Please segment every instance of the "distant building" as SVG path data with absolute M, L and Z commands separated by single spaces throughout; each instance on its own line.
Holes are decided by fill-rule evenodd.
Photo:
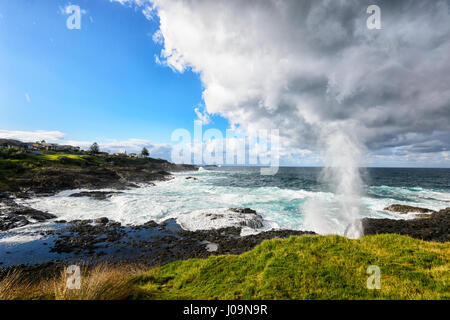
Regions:
M 41 150 L 53 151 L 62 152 L 79 152 L 81 147 L 76 146 L 66 145 L 62 145 L 51 143 L 46 143 L 45 141 L 37 142 L 31 143 L 33 142 L 22 142 L 17 140 L 9 139 L 0 139 L 0 148 L 18 148 L 28 150 L 40 151 Z
M 0 147 L 3 148 L 25 148 L 25 144 L 20 141 L 11 139 L 0 139 Z
M 42 143 L 41 145 L 44 150 L 51 151 L 57 151 L 57 146 L 56 144 L 48 143 Z
M 65 151 L 76 152 L 80 151 L 80 147 L 77 147 L 69 145 L 55 145 L 55 150 L 58 151 Z
M 28 149 L 26 150 L 31 150 L 35 149 L 33 147 L 33 143 L 23 143 L 23 148 Z

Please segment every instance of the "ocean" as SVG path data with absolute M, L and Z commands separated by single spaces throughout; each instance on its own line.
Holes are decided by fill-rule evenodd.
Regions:
M 338 197 L 330 191 L 331 187 L 320 180 L 321 168 L 299 168 L 281 167 L 275 176 L 260 176 L 260 168 L 252 167 L 207 167 L 195 172 L 175 173 L 173 181 L 157 182 L 155 186 L 144 186 L 113 195 L 108 200 L 100 201 L 88 198 L 70 197 L 70 194 L 84 190 L 64 191 L 54 196 L 25 200 L 24 204 L 40 210 L 52 213 L 64 220 L 85 219 L 104 217 L 126 224 L 142 224 L 150 220 L 161 222 L 169 218 L 175 218 L 185 229 L 192 230 L 226 227 L 231 221 L 224 219 L 205 219 L 205 213 L 224 214 L 229 208 L 240 207 L 247 207 L 257 211 L 263 218 L 264 226 L 260 231 L 274 228 L 281 229 L 308 230 L 312 227 L 305 224 L 305 212 L 307 204 L 318 200 L 328 208 L 324 218 L 330 222 L 330 233 L 343 234 L 346 226 L 333 216 L 338 216 L 340 208 L 335 205 Z M 396 214 L 382 209 L 392 204 L 404 204 L 438 210 L 450 206 L 450 169 L 369 168 L 360 170 L 365 185 L 361 191 L 360 217 L 401 219 L 412 218 L 413 215 Z M 322 233 L 321 230 L 309 230 Z M 185 179 L 190 176 L 196 179 Z
M 257 228 L 243 227 L 241 235 L 250 234 L 272 229 L 283 229 L 313 231 L 322 234 L 337 234 L 344 235 L 348 224 L 342 216 L 338 195 L 331 192 L 333 187 L 321 181 L 321 168 L 292 168 L 282 167 L 275 176 L 260 176 L 260 168 L 250 167 L 207 167 L 194 172 L 174 173 L 174 178 L 168 181 L 155 182 L 155 186 L 145 185 L 113 194 L 105 200 L 97 200 L 87 197 L 71 197 L 70 195 L 84 190 L 69 190 L 50 196 L 21 200 L 17 199 L 18 202 L 42 211 L 47 211 L 56 215 L 57 219 L 33 223 L 22 227 L 0 232 L 0 258 L 1 266 L 16 265 L 24 263 L 42 263 L 62 258 L 61 256 L 48 250 L 55 239 L 45 237 L 45 231 L 61 229 L 66 224 L 57 224 L 54 220 L 94 219 L 104 217 L 119 222 L 123 225 L 140 225 L 152 220 L 159 223 L 171 218 L 175 219 L 182 228 L 193 231 L 241 225 L 249 216 L 241 216 L 229 211 L 228 208 L 252 208 L 262 217 L 262 221 Z M 364 185 L 361 191 L 359 217 L 402 219 L 413 219 L 415 214 L 400 214 L 383 210 L 391 204 L 402 204 L 439 210 L 450 206 L 450 169 L 437 169 L 373 168 L 360 170 Z M 104 189 L 102 191 L 118 191 Z

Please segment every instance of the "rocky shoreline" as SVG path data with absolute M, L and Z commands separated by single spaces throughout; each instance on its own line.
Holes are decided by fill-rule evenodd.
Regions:
M 152 181 L 166 181 L 174 178 L 171 172 L 190 171 L 197 171 L 197 167 L 193 165 L 177 165 L 164 160 L 144 159 L 140 162 L 117 159 L 110 162 L 99 164 L 87 161 L 78 161 L 71 159 L 66 159 L 60 164 L 27 171 L 13 179 L 9 179 L 7 185 L 0 193 L 0 231 L 3 231 L 55 218 L 52 214 L 26 207 L 17 203 L 14 199 L 26 199 L 43 196 L 50 196 L 66 190 L 85 189 L 93 191 L 85 191 L 73 194 L 72 197 L 90 197 L 96 200 L 104 200 L 121 191 L 110 192 L 96 191 L 102 189 L 124 190 L 139 187 L 139 184 L 154 185 Z
M 245 236 L 240 235 L 243 227 L 259 227 L 258 222 L 263 219 L 254 211 L 249 208 L 229 208 L 229 215 L 244 216 L 248 224 L 242 222 L 240 226 L 217 229 L 192 231 L 185 230 L 172 218 L 159 224 L 153 221 L 149 221 L 142 225 L 124 225 L 104 217 L 90 220 L 76 220 L 72 221 L 52 220 L 57 227 L 41 231 L 39 240 L 35 243 L 45 255 L 46 250 L 52 254 L 52 259 L 35 265 L 9 265 L 4 261 L 0 261 L 0 267 L 5 273 L 12 267 L 18 267 L 27 270 L 33 270 L 41 267 L 52 268 L 70 263 L 95 264 L 103 262 L 114 263 L 134 263 L 150 267 L 162 265 L 170 262 L 192 258 L 205 258 L 211 255 L 224 254 L 239 254 L 250 250 L 266 239 L 279 238 L 285 238 L 294 235 L 314 235 L 315 232 L 287 230 L 271 230 Z M 407 220 L 375 219 L 366 218 L 361 221 L 366 235 L 371 235 L 385 233 L 393 233 L 406 235 L 423 240 L 444 242 L 449 241 L 450 208 L 434 212 L 427 217 Z M 12 206 L 16 212 L 9 216 L 26 217 L 37 222 L 56 218 L 52 215 L 16 204 Z M 93 192 L 82 196 L 100 197 L 100 201 L 109 194 Z M 7 252 L 6 256 L 15 254 L 13 252 Z M 15 202 L 7 197 L 8 202 Z
M 366 218 L 361 220 L 365 235 L 370 235 L 386 233 L 393 233 L 410 236 L 418 239 L 427 241 L 444 242 L 450 241 L 450 207 L 441 210 L 437 212 L 429 209 L 406 206 L 400 205 L 396 205 L 396 212 L 407 213 L 414 213 L 416 218 L 407 220 L 381 219 L 372 219 Z M 393 209 L 391 205 L 391 210 Z
M 139 226 L 126 225 L 104 218 L 68 221 L 56 220 L 54 215 L 27 207 L 17 203 L 14 198 L 24 198 L 54 194 L 63 190 L 81 188 L 91 190 L 74 193 L 70 197 L 89 197 L 95 200 L 103 201 L 127 188 L 136 187 L 140 183 L 151 184 L 151 181 L 171 180 L 172 174 L 165 170 L 177 171 L 196 170 L 194 166 L 176 166 L 169 163 L 152 167 L 120 167 L 88 169 L 78 176 L 75 171 L 84 169 L 62 168 L 42 170 L 28 181 L 29 189 L 20 188 L 16 191 L 0 193 L 0 231 L 12 231 L 16 228 L 40 222 L 50 221 L 54 227 L 41 231 L 40 238 L 35 244 L 42 252 L 51 254 L 51 259 L 32 265 L 15 265 L 0 261 L 1 274 L 13 267 L 25 270 L 50 269 L 69 263 L 89 263 L 94 264 L 103 262 L 114 263 L 128 262 L 152 267 L 183 259 L 194 258 L 205 258 L 211 255 L 224 254 L 239 254 L 250 250 L 266 239 L 285 238 L 294 235 L 315 235 L 313 231 L 273 230 L 245 236 L 241 236 L 242 228 L 258 229 L 262 227 L 262 217 L 250 208 L 230 208 L 226 214 L 205 215 L 204 219 L 232 219 L 234 227 L 207 230 L 187 231 L 173 219 L 158 223 L 151 221 Z M 392 233 L 406 235 L 423 240 L 445 242 L 449 241 L 450 208 L 437 212 L 429 209 L 400 205 L 394 205 L 384 209 L 401 214 L 416 213 L 416 219 L 400 220 L 366 218 L 362 220 L 365 235 Z M 111 188 L 118 191 L 96 191 L 103 188 Z M 6 257 L 15 254 L 6 252 Z M 196 180 L 190 176 L 185 179 Z
M 135 187 L 143 183 L 147 184 L 153 181 L 164 181 L 172 178 L 171 172 L 198 170 L 198 168 L 192 165 L 177 165 L 166 162 L 158 164 L 132 165 L 121 166 L 113 165 L 109 165 L 85 167 L 78 166 L 64 167 L 50 167 L 28 172 L 10 182 L 7 189 L 3 192 L 18 197 L 28 197 L 31 195 L 50 195 L 64 190 L 85 189 L 91 190 L 106 189 L 110 189 L 123 190 Z

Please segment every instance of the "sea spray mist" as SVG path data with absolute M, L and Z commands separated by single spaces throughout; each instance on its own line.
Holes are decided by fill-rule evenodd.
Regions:
M 364 148 L 357 139 L 341 130 L 327 132 L 322 139 L 324 167 L 320 175 L 319 180 L 325 184 L 334 195 L 334 205 L 338 207 L 338 211 L 334 208 L 331 207 L 330 203 L 326 203 L 321 200 L 313 199 L 306 202 L 303 208 L 305 212 L 305 226 L 316 232 L 323 234 L 341 234 L 351 238 L 359 238 L 362 234 L 362 226 L 360 220 L 361 200 L 363 185 L 359 167 L 364 150 Z M 333 214 L 328 213 L 333 209 Z

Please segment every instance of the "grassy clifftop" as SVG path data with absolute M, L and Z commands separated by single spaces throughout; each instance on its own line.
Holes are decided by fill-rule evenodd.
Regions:
M 81 290 L 68 290 L 66 286 L 67 274 L 61 269 L 61 274 L 52 279 L 28 280 L 19 273 L 13 273 L 0 280 L 0 299 L 268 299 L 450 299 L 450 243 L 423 242 L 406 236 L 394 235 L 375 235 L 352 240 L 337 236 L 293 236 L 287 239 L 275 239 L 265 241 L 249 252 L 239 255 L 212 256 L 207 259 L 191 259 L 172 263 L 142 273 L 143 268 L 130 265 L 102 265 L 82 270 Z M 381 290 L 369 290 L 366 285 L 369 276 L 366 271 L 369 265 L 377 265 L 381 270 Z
M 119 171 L 125 169 L 148 170 L 169 170 L 174 166 L 167 161 L 161 159 L 147 158 L 133 158 L 103 154 L 74 154 L 52 153 L 35 154 L 30 152 L 10 150 L 0 150 L 0 191 L 14 191 L 31 186 L 32 189 L 38 189 L 53 188 L 58 190 L 62 189 L 82 187 L 93 183 L 85 177 L 82 177 L 83 174 L 92 176 L 101 175 L 100 179 L 105 181 L 98 186 L 108 186 L 108 184 L 115 183 L 122 178 L 128 178 L 121 176 Z M 66 185 L 59 185 L 57 180 L 65 180 L 70 182 Z M 142 179 L 147 179 L 144 172 Z M 75 180 L 79 180 L 78 184 L 72 181 Z M 66 177 L 69 173 L 72 177 Z
M 266 241 L 252 250 L 239 256 L 215 256 L 204 260 L 194 259 L 176 262 L 150 271 L 138 277 L 137 284 L 142 290 L 142 297 L 149 299 L 450 299 L 450 245 L 416 240 L 408 237 L 396 235 L 365 236 L 357 240 L 351 240 L 337 236 L 292 237 L 284 240 L 276 239 Z M 381 290 L 368 290 L 366 284 L 369 275 L 365 273 L 369 265 L 378 265 L 381 271 Z

